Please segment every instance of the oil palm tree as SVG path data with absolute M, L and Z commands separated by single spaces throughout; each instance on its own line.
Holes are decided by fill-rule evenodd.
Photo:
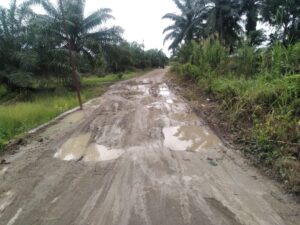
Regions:
M 257 25 L 260 19 L 259 18 L 259 14 L 261 14 L 261 10 L 263 5 L 263 0 L 242 0 L 241 8 L 241 12 L 246 15 L 246 23 L 245 25 L 246 35 L 248 42 L 252 45 L 259 45 L 264 41 L 266 40 L 266 36 L 264 35 L 263 30 L 257 30 Z
M 32 75 L 31 70 L 35 67 L 37 62 L 36 58 L 34 54 L 31 50 L 26 47 L 26 27 L 24 26 L 26 15 L 24 8 L 17 8 L 17 0 L 12 0 L 8 8 L 0 8 L 0 71 L 5 71 L 0 74 L 0 82 L 4 83 L 8 88 L 16 90 L 22 88 L 27 88 L 30 84 L 31 77 Z M 24 72 L 20 73 L 21 69 Z
M 179 10 L 181 11 L 180 14 L 173 13 L 169 13 L 163 16 L 163 19 L 168 19 L 173 21 L 173 24 L 164 29 L 163 33 L 166 34 L 164 41 L 172 40 L 172 42 L 168 49 L 176 49 L 182 41 L 190 41 L 196 39 L 203 38 L 205 35 L 204 31 L 204 27 L 206 16 L 205 10 L 207 6 L 204 0 L 173 0 Z
M 110 28 L 106 28 L 100 27 L 107 21 L 114 18 L 111 14 L 111 10 L 107 8 L 98 9 L 87 17 L 84 18 L 85 0 L 63 0 L 60 8 L 60 0 L 56 6 L 48 0 L 28 0 L 23 4 L 28 8 L 33 5 L 39 4 L 45 10 L 46 14 L 44 15 L 35 15 L 41 18 L 46 23 L 51 24 L 53 35 L 56 35 L 61 41 L 59 47 L 67 48 L 67 42 L 69 38 L 72 51 L 81 54 L 85 54 L 89 59 L 93 60 L 95 55 L 98 53 L 100 47 L 118 42 L 121 40 L 122 29 L 120 27 L 114 26 Z M 64 27 L 62 7 L 65 11 L 64 15 L 66 23 L 66 31 Z
M 241 9 L 240 1 L 234 0 L 211 0 L 209 4 L 208 16 L 207 25 L 208 34 L 213 34 L 217 33 L 222 43 L 227 46 L 233 47 L 234 43 L 239 39 L 239 34 L 242 30 L 242 29 L 239 23 L 241 14 L 240 7 Z
M 66 66 L 68 71 L 71 69 L 73 87 L 76 91 L 80 107 L 82 110 L 82 102 L 80 92 L 80 80 L 77 71 L 77 66 L 75 60 L 75 53 L 77 53 L 79 59 L 81 55 L 85 55 L 90 60 L 91 64 L 95 64 L 97 54 L 101 46 L 118 42 L 121 38 L 120 34 L 122 33 L 121 28 L 117 27 L 108 28 L 100 28 L 107 20 L 112 19 L 111 10 L 107 8 L 98 10 L 84 18 L 85 0 L 58 0 L 56 5 L 52 4 L 49 0 L 28 0 L 23 5 L 24 8 L 28 9 L 35 4 L 42 6 L 46 13 L 45 15 L 35 15 L 40 18 L 42 22 L 49 26 L 53 32 L 53 34 L 60 42 L 57 48 L 60 49 L 67 49 L 68 51 L 70 65 Z
M 180 14 L 170 13 L 166 14 L 163 18 L 172 20 L 173 24 L 167 27 L 163 32 L 166 33 L 165 40 L 173 40 L 170 49 L 175 49 L 183 41 L 198 40 L 216 34 L 223 44 L 232 47 L 239 37 L 239 34 L 242 30 L 239 24 L 241 13 L 240 7 L 241 9 L 240 1 L 234 0 L 173 0 L 181 12 Z

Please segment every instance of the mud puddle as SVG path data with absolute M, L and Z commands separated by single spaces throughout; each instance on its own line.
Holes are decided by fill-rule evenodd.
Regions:
M 118 158 L 125 152 L 120 149 L 109 149 L 105 146 L 94 143 L 90 143 L 91 134 L 87 133 L 86 134 L 82 134 L 78 136 L 70 138 L 68 141 L 63 144 L 59 150 L 55 153 L 54 157 L 66 161 L 75 161 L 82 160 L 86 162 L 95 162 L 113 160 Z
M 174 99 L 171 95 L 171 91 L 170 90 L 166 84 L 161 84 L 163 85 L 159 85 L 159 95 L 163 97 L 164 99 L 165 97 L 165 99 L 168 104 L 172 104 L 174 103 Z
M 150 85 L 145 84 L 141 84 L 139 85 L 134 86 L 130 89 L 134 91 L 135 91 L 139 94 L 142 94 L 144 96 L 150 96 Z
M 183 123 L 187 125 L 199 125 L 199 126 L 204 124 L 205 123 L 201 121 L 195 113 L 190 113 L 186 112 L 188 113 L 176 113 L 170 116 L 171 119 L 178 122 Z
M 174 151 L 199 151 L 204 150 L 221 147 L 222 143 L 219 138 L 215 135 L 207 128 L 203 126 L 187 125 L 189 126 L 179 126 L 169 127 L 163 128 L 164 140 L 164 146 Z
M 88 162 L 101 161 L 105 161 L 114 160 L 120 157 L 124 152 L 124 150 L 118 149 L 109 149 L 105 146 L 103 145 L 99 145 L 94 143 L 89 146 L 86 154 L 84 158 L 84 161 Z

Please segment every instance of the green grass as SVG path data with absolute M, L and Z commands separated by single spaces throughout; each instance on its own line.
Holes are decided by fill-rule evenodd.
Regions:
M 300 191 L 299 165 L 300 127 L 300 75 L 281 76 L 273 78 L 268 74 L 260 74 L 247 79 L 245 76 L 238 76 L 230 74 L 220 75 L 215 74 L 195 76 L 192 72 L 197 71 L 196 67 L 192 70 L 188 67 L 184 65 L 179 66 L 177 65 L 174 72 L 178 74 L 184 79 L 192 80 L 196 81 L 198 87 L 211 98 L 219 102 L 219 107 L 218 112 L 222 112 L 228 129 L 238 137 L 237 141 L 241 144 L 245 145 L 245 152 L 252 157 L 260 164 L 272 168 L 277 177 L 285 181 L 288 187 L 292 190 L 296 192 Z
M 60 88 L 54 93 L 47 93 L 31 96 L 30 101 L 21 101 L 5 103 L 0 104 L 0 152 L 5 146 L 9 140 L 40 125 L 49 121 L 64 112 L 77 106 L 78 104 L 75 94 L 62 88 Z M 98 77 L 94 76 L 82 78 L 82 95 L 83 101 L 88 101 L 88 100 L 102 95 L 109 85 L 120 80 L 129 79 L 142 74 L 144 72 L 128 72 L 123 75 L 121 79 L 115 74 L 111 74 L 104 77 Z M 0 98 L 8 93 L 4 87 L 0 86 Z
M 243 144 L 246 153 L 260 165 L 265 165 L 293 190 L 300 193 L 300 163 L 299 159 L 300 139 L 300 77 L 299 73 L 300 69 L 300 42 L 286 47 L 279 43 L 276 43 L 270 47 L 258 49 L 245 43 L 238 47 L 234 54 L 230 54 L 227 49 L 214 39 L 208 39 L 203 41 L 186 43 L 176 52 L 176 60 L 171 68 L 188 85 L 194 86 L 202 94 L 206 94 L 217 102 L 216 116 L 221 117 L 226 130 L 230 132 L 232 137 L 236 137 L 236 141 Z M 195 92 L 190 95 L 196 98 Z

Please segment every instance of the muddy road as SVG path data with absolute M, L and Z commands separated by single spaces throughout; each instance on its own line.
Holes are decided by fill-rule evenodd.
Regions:
M 271 181 L 261 175 L 253 168 L 247 165 L 237 153 L 227 148 L 202 119 L 196 116 L 182 98 L 169 88 L 165 81 L 166 70 L 156 70 L 141 77 L 116 84 L 103 96 L 88 103 L 82 112 L 74 112 L 36 133 L 12 155 L 7 154 L 3 157 L 9 164 L 0 165 L 0 225 L 160 225 L 286 225 L 300 224 L 299 206 L 289 195 L 285 194 Z

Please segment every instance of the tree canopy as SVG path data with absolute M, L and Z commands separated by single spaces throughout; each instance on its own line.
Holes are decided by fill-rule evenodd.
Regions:
M 171 20 L 173 23 L 163 31 L 166 33 L 165 40 L 172 40 L 170 47 L 173 50 L 179 47 L 181 43 L 193 40 L 197 41 L 202 40 L 210 36 L 217 36 L 223 45 L 232 49 L 242 41 L 246 39 L 253 45 L 258 45 L 265 41 L 267 38 L 263 31 L 257 29 L 258 23 L 266 23 L 266 26 L 277 28 L 269 37 L 270 42 L 278 41 L 285 44 L 294 43 L 300 39 L 300 4 L 299 0 L 291 0 L 287 1 L 277 0 L 173 0 L 180 12 L 181 13 L 168 13 L 162 18 Z

